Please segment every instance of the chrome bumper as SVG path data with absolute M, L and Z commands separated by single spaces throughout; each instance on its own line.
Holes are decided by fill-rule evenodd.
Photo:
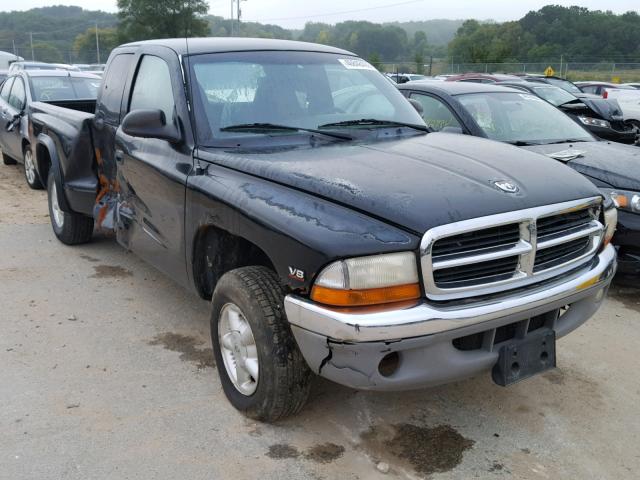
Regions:
M 400 309 L 369 312 L 350 311 L 325 307 L 300 297 L 288 295 L 284 302 L 288 320 L 292 325 L 331 339 L 346 342 L 365 342 L 398 340 L 447 332 L 505 317 L 514 317 L 522 314 L 533 316 L 565 304 L 572 303 L 592 295 L 609 284 L 616 270 L 616 251 L 610 244 L 584 268 L 553 283 L 529 288 L 513 295 L 483 302 L 466 305 L 446 306 L 437 306 L 426 302 Z

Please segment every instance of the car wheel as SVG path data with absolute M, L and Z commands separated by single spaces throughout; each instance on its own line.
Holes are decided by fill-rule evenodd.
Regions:
M 212 300 L 211 321 L 211 333 L 214 354 L 223 389 L 227 398 L 234 407 L 249 417 L 261 421 L 271 422 L 295 414 L 304 406 L 309 394 L 312 374 L 298 348 L 285 315 L 283 306 L 284 290 L 274 272 L 265 267 L 254 266 L 235 269 L 222 276 L 215 289 Z
M 69 245 L 81 244 L 89 242 L 92 236 L 94 224 L 93 218 L 88 217 L 80 214 L 66 212 L 61 209 L 58 201 L 57 188 L 53 174 L 50 170 L 47 183 L 49 213 L 52 227 L 55 235 L 62 243 Z
M 17 161 L 3 152 L 2 151 L 2 156 L 4 165 L 13 165 L 17 164 Z
M 43 186 L 35 167 L 35 163 L 32 151 L 30 147 L 26 146 L 23 153 L 24 164 L 25 178 L 30 188 L 37 190 L 41 190 Z

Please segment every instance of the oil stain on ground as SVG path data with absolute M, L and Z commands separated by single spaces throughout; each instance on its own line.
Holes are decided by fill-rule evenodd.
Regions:
M 203 343 L 193 337 L 170 332 L 158 335 L 148 342 L 149 345 L 161 345 L 166 349 L 176 352 L 182 353 L 179 358 L 184 361 L 195 363 L 198 369 L 203 369 L 208 367 L 215 368 L 213 352 L 211 348 L 196 348 L 196 346 Z
M 433 427 L 427 427 L 404 423 L 395 425 L 381 426 L 373 426 L 361 435 L 361 446 L 376 460 L 411 468 L 418 474 L 427 476 L 436 473 L 448 472 L 452 470 L 462 462 L 463 453 L 474 445 L 475 441 L 465 438 L 449 425 L 441 425 Z
M 288 444 L 275 444 L 270 446 L 266 456 L 271 458 L 280 460 L 285 459 L 293 459 L 302 457 L 307 460 L 322 464 L 327 464 L 332 462 L 343 456 L 345 449 L 343 446 L 328 442 L 310 447 L 303 453 L 299 451 L 296 447 Z
M 131 271 L 119 266 L 103 265 L 98 265 L 93 267 L 95 271 L 95 273 L 89 277 L 92 278 L 121 278 L 130 277 L 133 275 Z
M 92 263 L 95 263 L 100 261 L 99 259 L 85 254 L 81 254 L 80 257 L 81 258 Z

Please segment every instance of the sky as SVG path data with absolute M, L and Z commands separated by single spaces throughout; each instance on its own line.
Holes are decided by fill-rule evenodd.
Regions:
M 640 11 L 640 2 L 636 0 L 550 0 L 544 1 L 526 0 L 351 0 L 347 3 L 343 0 L 324 0 L 320 1 L 298 0 L 242 0 L 241 5 L 243 20 L 277 24 L 287 28 L 302 28 L 307 21 L 334 23 L 346 20 L 368 20 L 374 22 L 421 20 L 445 18 L 454 19 L 492 19 L 497 21 L 514 20 L 520 18 L 531 10 L 536 10 L 549 3 L 565 5 L 578 5 L 593 9 L 610 10 L 618 14 L 631 10 Z M 117 11 L 116 0 L 60 0 L 56 1 L 36 0 L 20 0 L 18 9 L 12 0 L 0 0 L 0 11 L 21 10 L 57 4 L 74 5 L 93 10 Z M 209 0 L 210 14 L 229 17 L 231 8 L 231 0 Z

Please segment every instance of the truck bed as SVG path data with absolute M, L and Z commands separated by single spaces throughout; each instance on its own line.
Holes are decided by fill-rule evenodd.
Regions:
M 83 100 L 77 101 L 32 102 L 29 113 L 35 136 L 37 140 L 36 159 L 39 164 L 50 161 L 55 174 L 59 174 L 70 209 L 78 213 L 92 215 L 98 189 L 97 167 L 95 161 L 92 130 L 94 117 L 95 101 Z M 44 148 L 45 142 L 54 143 Z

